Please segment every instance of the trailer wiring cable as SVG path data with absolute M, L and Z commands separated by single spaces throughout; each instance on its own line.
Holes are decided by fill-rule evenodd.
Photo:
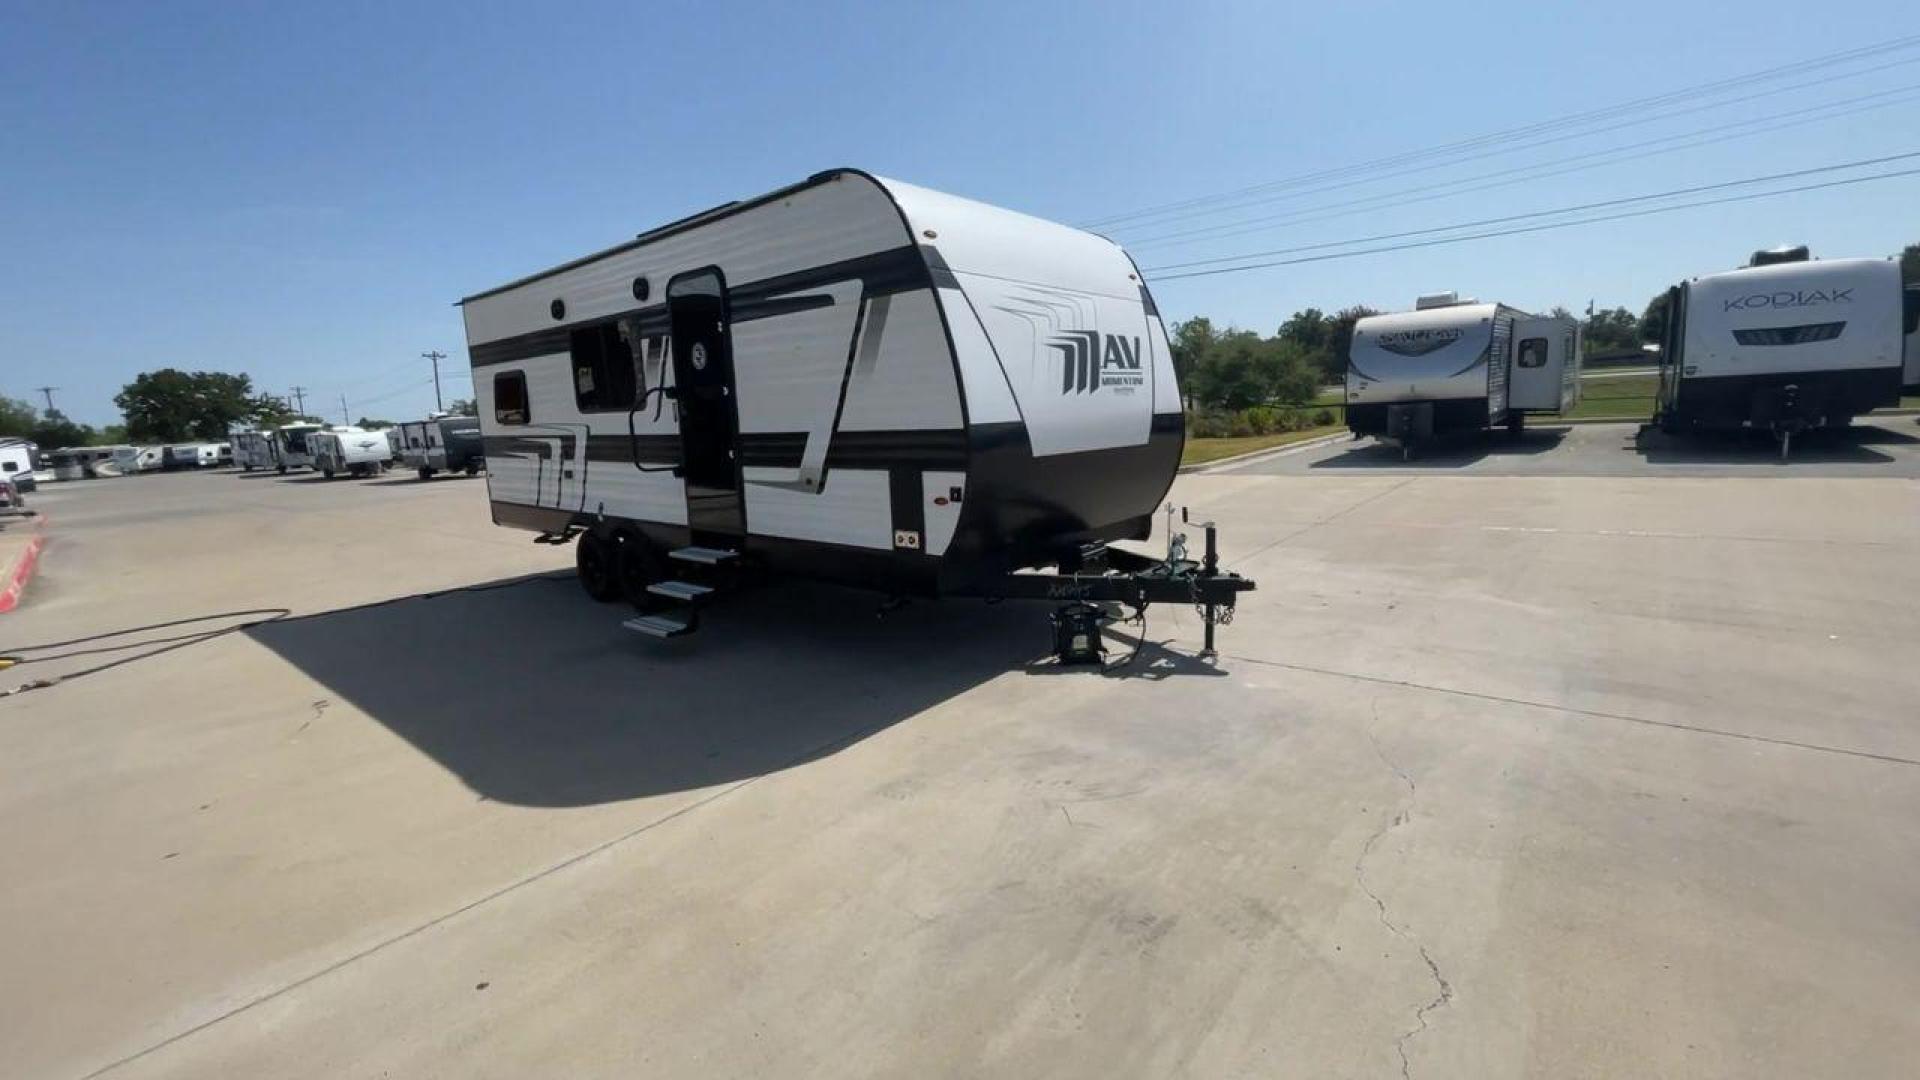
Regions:
M 532 575 L 503 581 L 402 595 L 359 605 L 295 616 L 291 608 L 277 607 L 245 609 L 195 616 L 108 631 L 65 640 L 13 647 L 0 652 L 0 671 L 22 666 L 158 646 L 77 671 L 31 681 L 0 690 L 0 699 L 67 683 L 91 675 L 265 625 L 317 617 L 370 610 L 404 602 L 433 599 L 454 594 L 486 592 L 542 581 L 565 580 L 572 577 L 571 571 Z M 158 638 L 143 638 L 116 644 L 95 644 L 155 631 L 228 619 L 244 620 L 229 625 Z

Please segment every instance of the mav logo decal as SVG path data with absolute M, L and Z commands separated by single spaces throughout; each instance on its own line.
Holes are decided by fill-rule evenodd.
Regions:
M 1070 331 L 1055 336 L 1048 346 L 1061 354 L 1062 362 L 1061 394 L 1066 395 L 1095 392 L 1105 387 L 1127 394 L 1145 383 L 1141 363 L 1141 343 L 1138 337 L 1131 338 L 1091 331 Z

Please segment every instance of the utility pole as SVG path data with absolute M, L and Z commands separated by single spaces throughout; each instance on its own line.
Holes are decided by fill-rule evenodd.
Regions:
M 340 396 L 343 420 L 343 426 L 352 426 L 352 421 L 349 414 L 347 401 L 343 392 Z
M 438 368 L 438 360 L 446 358 L 446 354 L 437 351 L 422 352 L 421 357 L 430 359 L 433 365 L 433 372 L 436 397 L 436 412 L 444 412 L 444 407 L 441 398 L 441 389 Z
M 47 412 L 52 413 L 56 412 L 52 395 L 55 390 L 60 389 L 57 387 L 46 386 L 35 389 L 45 395 L 47 404 Z
M 304 394 L 307 388 L 300 386 L 295 386 L 291 388 L 291 395 L 297 399 L 299 417 L 303 420 L 306 414 L 304 404 Z

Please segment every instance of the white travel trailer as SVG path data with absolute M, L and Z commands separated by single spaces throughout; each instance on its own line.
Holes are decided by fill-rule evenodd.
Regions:
M 400 459 L 405 467 L 414 469 L 424 481 L 439 472 L 463 472 L 469 476 L 475 475 L 485 464 L 480 421 L 477 417 L 447 416 L 403 423 L 398 428 L 401 444 Z
M 1420 296 L 1413 311 L 1370 316 L 1356 321 L 1349 352 L 1345 386 L 1347 425 L 1354 434 L 1397 440 L 1407 455 L 1418 442 L 1447 431 L 1474 430 L 1503 425 L 1518 434 L 1528 413 L 1562 413 L 1579 403 L 1583 330 L 1571 317 L 1535 316 L 1502 304 L 1460 300 L 1454 292 Z
M 383 432 L 345 427 L 315 432 L 308 436 L 307 443 L 313 458 L 313 467 L 330 479 L 341 472 L 357 477 L 377 475 L 388 467 L 392 459 L 391 446 Z
M 62 481 L 103 478 L 119 475 L 113 467 L 114 447 L 66 447 L 50 451 L 48 456 L 55 478 Z
M 693 628 L 693 606 L 743 563 L 905 594 L 1010 596 L 1139 602 L 1177 597 L 1213 614 L 1253 583 L 1178 558 L 1138 566 L 1106 541 L 1145 538 L 1177 468 L 1185 432 L 1164 326 L 1131 258 L 1104 237 L 853 170 L 835 170 L 750 201 L 729 203 L 602 252 L 463 300 L 495 522 L 556 542 L 577 538 L 580 580 L 593 597 L 680 608 L 628 622 L 634 630 L 665 637 Z M 1053 565 L 1078 577 L 1014 571 Z
M 274 466 L 280 474 L 286 474 L 292 468 L 310 468 L 313 464 L 313 456 L 308 444 L 311 434 L 324 430 L 319 424 L 295 423 L 280 426 L 271 432 Z
M 1903 393 L 1920 394 L 1920 285 L 1908 285 L 1904 294 L 1904 340 Z
M 1905 375 L 1903 294 L 1898 263 L 1890 259 L 1812 260 L 1805 246 L 1756 251 L 1745 268 L 1695 278 L 1669 289 L 1655 423 L 1664 432 L 1752 426 L 1778 435 L 1783 458 L 1789 451 L 1793 434 L 1813 428 L 1844 428 L 1859 414 L 1898 403 Z
M 194 469 L 215 467 L 223 462 L 223 451 L 230 450 L 226 444 L 216 443 L 185 443 L 164 447 L 163 467 L 169 469 Z
M 113 449 L 112 460 L 115 467 L 121 475 L 132 475 L 143 472 L 155 471 L 163 467 L 164 459 L 164 448 L 157 446 L 120 446 Z
M 21 492 L 31 492 L 37 489 L 37 483 L 34 474 L 38 452 L 36 444 L 23 438 L 13 437 L 0 438 L 0 478 L 11 482 Z
M 244 471 L 272 469 L 277 463 L 274 451 L 274 440 L 270 433 L 258 431 L 246 431 L 233 434 L 230 441 L 234 460 Z

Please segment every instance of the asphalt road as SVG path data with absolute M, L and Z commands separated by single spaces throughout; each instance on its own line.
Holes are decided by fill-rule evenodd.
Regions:
M 1641 425 L 1631 423 L 1575 424 L 1535 421 L 1517 441 L 1501 431 L 1452 434 L 1419 449 L 1413 461 L 1404 460 L 1400 448 L 1370 438 L 1343 440 L 1221 468 L 1230 474 L 1313 475 L 1347 472 L 1391 475 L 1462 475 L 1527 477 L 1861 478 L 1920 479 L 1920 416 L 1867 417 L 1849 431 L 1811 433 L 1794 441 L 1788 461 L 1780 461 L 1778 444 L 1764 433 L 1716 434 L 1670 437 L 1651 431 L 1644 440 L 1636 437 Z
M 1046 664 L 1044 607 L 921 602 L 877 620 L 871 595 L 790 584 L 735 596 L 686 642 L 640 640 L 561 577 L 572 555 L 488 524 L 478 480 L 312 482 L 215 474 L 133 478 L 49 488 L 53 538 L 26 606 L 0 619 L 0 650 L 244 608 L 290 607 L 287 618 L 0 701 L 0 1076 L 655 1076 L 1905 1076 L 1920 1038 L 1920 722 L 1919 520 L 1911 480 L 1548 476 L 1314 469 L 1182 477 L 1174 497 L 1221 524 L 1225 558 L 1260 581 L 1205 662 L 1191 610 L 1154 608 L 1140 659 L 1111 678 Z M 133 634 L 150 646 L 0 672 L 4 685 L 166 647 L 179 626 Z

